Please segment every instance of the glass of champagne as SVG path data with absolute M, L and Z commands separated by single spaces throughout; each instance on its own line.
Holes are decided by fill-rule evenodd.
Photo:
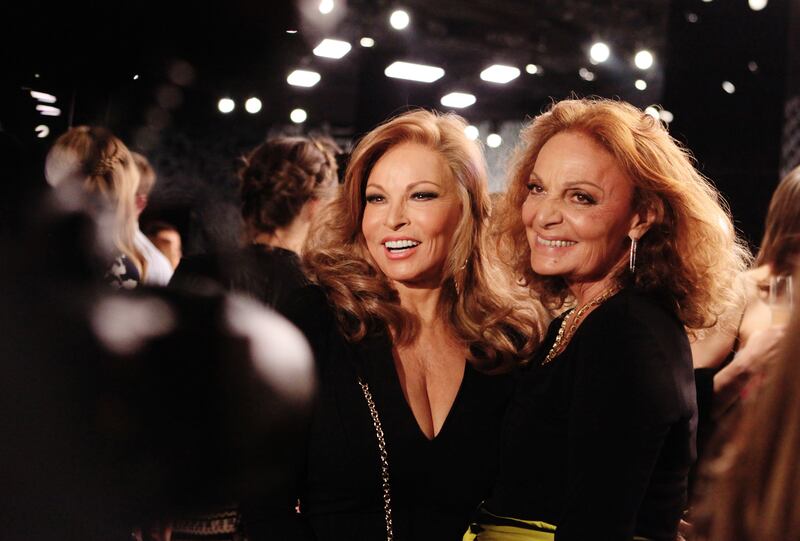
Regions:
M 788 324 L 792 312 L 794 296 L 792 278 L 789 274 L 770 277 L 770 284 L 768 304 L 771 312 L 771 326 L 784 326 Z

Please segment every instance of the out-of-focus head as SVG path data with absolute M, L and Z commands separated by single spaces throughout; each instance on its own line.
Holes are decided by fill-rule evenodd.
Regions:
M 327 138 L 279 137 L 268 140 L 257 147 L 244 158 L 244 164 L 239 173 L 241 184 L 241 211 L 249 234 L 252 238 L 259 233 L 273 233 L 278 229 L 288 226 L 296 219 L 305 205 L 310 201 L 327 198 L 333 195 L 338 181 L 336 157 L 339 149 L 333 141 Z
M 144 225 L 143 232 L 154 245 L 167 257 L 173 269 L 177 268 L 183 255 L 182 248 L 182 240 L 179 232 L 175 226 L 166 222 L 160 221 L 154 221 Z
M 797 258 L 800 254 L 800 165 L 788 173 L 779 183 L 772 196 L 765 223 L 765 232 L 762 239 L 756 263 L 758 265 L 770 265 L 772 274 L 779 275 L 793 274 L 798 264 Z
M 514 270 L 552 306 L 560 306 L 570 294 L 562 274 L 541 272 L 562 253 L 581 252 L 581 242 L 589 259 L 566 260 L 562 271 L 575 273 L 613 270 L 613 280 L 648 290 L 660 290 L 673 297 L 683 322 L 692 328 L 712 325 L 723 304 L 730 302 L 730 280 L 747 265 L 747 253 L 735 235 L 728 209 L 718 192 L 695 168 L 690 154 L 670 136 L 662 123 L 626 102 L 602 99 L 572 99 L 555 103 L 521 132 L 521 146 L 510 171 L 510 182 L 499 225 L 505 245 L 499 252 L 510 256 Z M 523 217 L 523 205 L 529 219 L 551 220 L 558 217 L 548 209 L 549 216 L 530 216 L 537 199 L 556 197 L 547 191 L 549 183 L 555 183 L 564 220 L 573 224 L 568 238 L 548 238 L 542 225 L 527 232 Z M 629 246 L 631 236 L 639 239 L 635 275 L 619 262 Z M 531 268 L 531 243 L 541 249 L 541 267 Z M 586 215 L 602 210 L 602 201 L 616 202 L 605 213 L 587 221 Z M 557 179 L 571 179 L 574 185 Z
M 447 280 L 462 272 L 475 248 L 490 211 L 485 161 L 479 147 L 464 134 L 466 122 L 457 115 L 416 110 L 401 115 L 381 125 L 365 136 L 354 149 L 345 175 L 343 199 L 347 221 L 342 227 L 359 248 L 366 259 L 390 277 L 411 277 L 436 269 L 437 281 Z M 423 242 L 408 251 L 389 249 L 382 242 L 385 238 L 403 237 L 403 224 L 416 216 L 419 227 L 412 225 L 413 234 L 422 238 L 409 239 Z M 370 200 L 376 195 L 380 201 Z
M 136 205 L 139 215 L 147 205 L 149 195 L 155 185 L 156 179 L 156 174 L 148 159 L 142 154 L 135 152 L 131 152 L 135 164 L 139 173 L 140 179 L 139 185 L 136 194 Z

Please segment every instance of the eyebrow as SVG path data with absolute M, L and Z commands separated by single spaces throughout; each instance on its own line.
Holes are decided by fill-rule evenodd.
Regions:
M 432 184 L 440 188 L 442 187 L 441 184 L 431 180 L 419 180 L 408 185 L 407 191 L 411 191 L 420 185 L 425 183 Z M 386 191 L 384 187 L 380 183 L 374 182 L 369 182 L 365 185 L 365 189 L 372 187 L 372 188 L 376 188 L 381 190 Z
M 587 185 L 592 186 L 604 193 L 606 192 L 602 187 L 594 182 L 587 180 L 579 180 L 575 181 L 570 181 L 565 184 L 565 188 L 569 189 L 578 186 L 583 185 Z M 531 172 L 529 179 L 536 180 L 542 183 L 542 179 L 535 173 Z

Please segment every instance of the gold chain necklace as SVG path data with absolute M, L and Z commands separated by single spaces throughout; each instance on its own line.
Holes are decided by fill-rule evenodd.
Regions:
M 560 352 L 562 344 L 569 340 L 576 330 L 585 312 L 591 308 L 596 307 L 615 294 L 620 290 L 620 286 L 614 285 L 609 288 L 580 308 L 575 313 L 574 317 L 570 318 L 574 310 L 571 310 L 564 318 L 560 326 L 554 342 L 541 364 L 543 366 L 551 362 Z M 571 318 L 571 324 L 566 334 L 567 325 Z

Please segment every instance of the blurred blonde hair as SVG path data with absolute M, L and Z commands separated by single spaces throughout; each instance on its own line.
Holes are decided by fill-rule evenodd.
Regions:
M 45 170 L 47 180 L 54 188 L 70 182 L 93 194 L 99 195 L 112 205 L 115 215 L 114 244 L 137 268 L 142 279 L 146 276 L 147 268 L 146 260 L 134 245 L 134 238 L 137 228 L 137 216 L 135 202 L 140 176 L 131 153 L 125 144 L 108 130 L 101 127 L 78 126 L 72 128 L 58 138 L 46 157 Z
M 555 103 L 521 132 L 521 143 L 515 154 L 509 173 L 510 181 L 498 218 L 499 253 L 505 256 L 516 275 L 539 295 L 547 307 L 554 310 L 572 299 L 563 278 L 540 276 L 532 271 L 530 261 L 531 254 L 521 217 L 521 208 L 529 193 L 527 185 L 541 148 L 555 134 L 570 131 L 586 134 L 608 151 L 634 183 L 634 209 L 639 212 L 653 211 L 655 222 L 639 241 L 635 276 L 625 266 L 615 277 L 619 282 L 644 289 L 665 291 L 674 299 L 676 312 L 684 324 L 692 330 L 713 326 L 720 315 L 740 301 L 734 286 L 734 279 L 749 266 L 750 256 L 747 247 L 736 235 L 727 205 L 717 190 L 695 168 L 689 152 L 673 139 L 660 122 L 626 102 L 595 98 L 566 100 Z
M 451 324 L 455 336 L 469 344 L 469 360 L 489 368 L 527 358 L 540 340 L 544 315 L 539 306 L 488 259 L 487 226 L 490 210 L 486 166 L 480 147 L 463 134 L 467 123 L 457 115 L 415 110 L 396 117 L 379 126 L 362 138 L 353 151 L 339 195 L 321 214 L 324 218 L 313 226 L 303 259 L 311 275 L 326 291 L 337 311 L 341 330 L 352 341 L 359 341 L 377 327 L 384 325 L 392 332 L 398 344 L 413 342 L 418 326 L 417 318 L 401 307 L 397 292 L 380 270 L 367 249 L 361 228 L 365 204 L 365 186 L 373 166 L 389 149 L 404 143 L 421 144 L 441 156 L 455 184 L 462 211 L 444 272 L 439 310 L 440 316 Z

